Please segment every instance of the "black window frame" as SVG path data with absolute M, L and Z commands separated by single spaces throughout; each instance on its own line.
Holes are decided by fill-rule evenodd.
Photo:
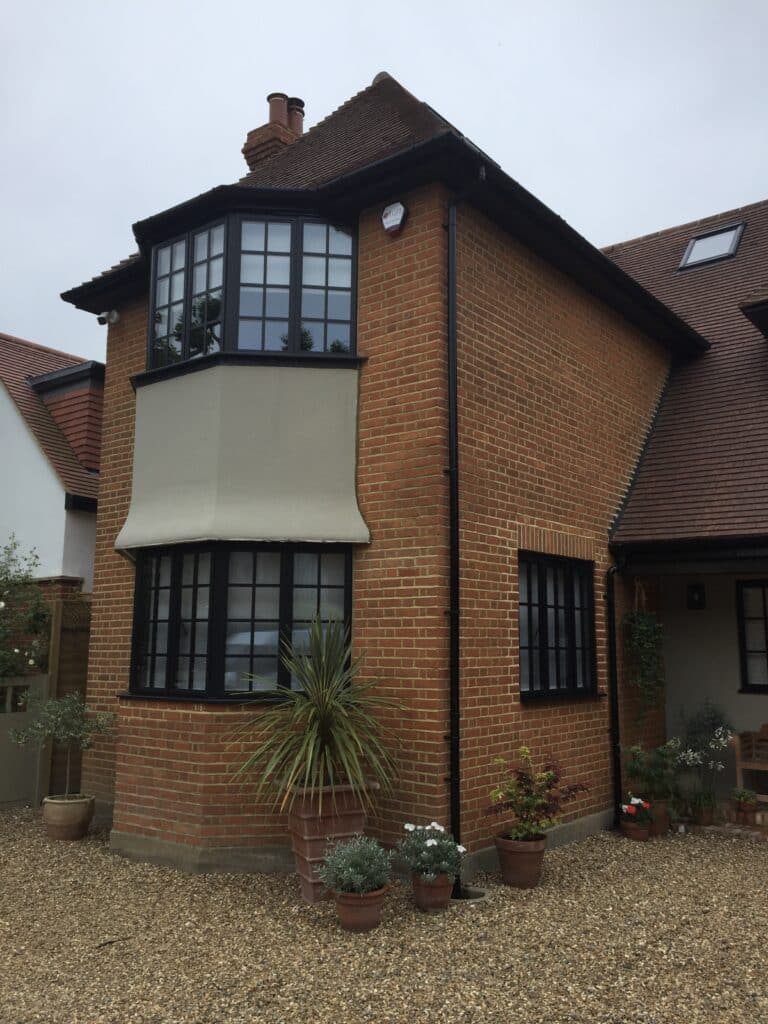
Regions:
M 595 566 L 593 561 L 522 550 L 518 552 L 518 688 L 521 702 L 573 700 L 598 697 L 598 691 L 594 577 Z M 549 628 L 547 611 L 546 574 L 548 568 L 564 571 L 564 612 L 566 635 L 566 656 L 565 685 L 560 678 L 560 663 L 556 654 L 556 687 L 551 687 L 549 657 Z M 582 583 L 582 616 L 586 612 L 588 622 L 582 624 L 581 666 L 584 685 L 579 686 L 576 668 L 577 649 L 576 640 L 576 611 L 573 582 L 577 576 Z M 522 644 L 521 609 L 524 605 L 529 609 L 527 645 Z M 538 642 L 534 644 L 532 616 L 529 611 L 535 605 L 537 609 L 539 628 Z M 527 575 L 529 601 L 522 603 L 520 581 L 524 570 Z M 524 686 L 522 651 L 529 650 L 529 664 L 528 685 Z M 536 566 L 537 593 L 534 601 L 530 588 L 531 566 Z M 538 662 L 540 689 L 534 689 L 534 657 Z M 560 637 L 556 602 L 554 615 L 556 638 Z M 557 642 L 553 650 L 558 651 Z
M 709 265 L 735 256 L 745 229 L 745 222 L 739 222 L 721 226 L 693 237 L 689 240 L 678 267 L 678 271 L 690 270 Z M 728 251 L 717 255 L 689 262 L 690 257 L 697 242 L 711 237 L 726 233 L 731 231 L 735 232 L 731 241 Z
M 277 356 L 295 359 L 356 356 L 357 347 L 358 225 L 325 215 L 273 210 L 253 210 L 222 215 L 153 245 L 151 259 L 149 317 L 146 357 L 147 370 L 157 370 L 185 364 L 192 364 L 205 357 L 201 354 L 189 355 L 194 257 L 193 235 L 223 225 L 225 233 L 221 319 L 221 353 L 234 353 L 245 359 L 273 359 Z M 243 221 L 291 223 L 291 240 L 289 289 L 288 341 L 286 348 L 279 351 L 238 348 L 238 324 L 240 308 L 240 286 L 241 234 Z M 343 230 L 351 239 L 351 260 L 350 337 L 348 353 L 301 349 L 301 315 L 303 259 L 303 228 L 305 223 L 325 225 Z M 185 240 L 186 252 L 184 302 L 185 320 L 181 359 L 174 362 L 159 363 L 154 360 L 154 329 L 156 306 L 157 260 L 159 250 Z
M 345 555 L 344 576 L 344 618 L 347 628 L 352 628 L 352 546 L 345 544 L 228 542 L 193 543 L 153 547 L 137 552 L 129 684 L 128 696 L 179 701 L 236 703 L 275 699 L 261 691 L 227 691 L 225 687 L 226 630 L 228 619 L 229 558 L 234 551 L 280 552 L 279 626 L 280 650 L 283 640 L 290 638 L 293 624 L 294 564 L 295 555 L 303 553 L 339 553 Z M 206 685 L 204 690 L 181 689 L 167 683 L 175 678 L 179 655 L 179 629 L 182 584 L 181 569 L 183 555 L 193 553 L 211 555 Z M 164 686 L 142 686 L 140 681 L 144 629 L 149 619 L 148 604 L 147 570 L 151 558 L 171 557 L 166 682 Z M 277 688 L 290 689 L 290 675 L 279 658 Z
M 768 652 L 768 579 L 756 579 L 752 580 L 740 580 L 736 582 L 737 619 L 738 633 L 740 674 L 740 693 L 768 695 L 768 685 L 758 685 L 750 683 L 747 664 L 748 653 L 764 653 L 762 652 L 750 652 L 747 647 L 746 626 L 747 617 L 745 613 L 744 600 L 744 592 L 749 589 L 761 588 L 763 597 L 763 625 L 765 638 L 766 652 Z

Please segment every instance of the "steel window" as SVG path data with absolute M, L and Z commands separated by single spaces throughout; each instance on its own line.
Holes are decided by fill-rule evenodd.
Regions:
M 768 580 L 748 581 L 737 581 L 737 601 L 741 678 L 742 691 L 768 694 Z
M 590 694 L 596 691 L 593 564 L 589 562 L 521 551 L 519 555 L 519 627 L 520 691 L 522 699 Z
M 197 699 L 222 699 L 251 694 L 293 684 L 279 658 L 281 642 L 289 638 L 300 647 L 304 645 L 312 619 L 318 615 L 323 622 L 351 620 L 351 550 L 330 544 L 318 549 L 304 545 L 247 545 L 231 543 L 210 545 L 187 545 L 138 554 L 131 688 L 134 692 Z

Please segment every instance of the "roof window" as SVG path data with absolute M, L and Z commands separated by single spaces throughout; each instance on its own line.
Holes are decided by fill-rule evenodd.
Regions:
M 717 261 L 735 255 L 745 224 L 741 223 L 704 234 L 691 239 L 682 258 L 679 269 L 687 268 Z

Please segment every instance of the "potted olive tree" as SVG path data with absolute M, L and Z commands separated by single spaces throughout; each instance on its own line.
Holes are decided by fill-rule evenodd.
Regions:
M 434 821 L 425 826 L 409 823 L 404 826 L 406 835 L 398 844 L 397 853 L 400 860 L 407 866 L 411 873 L 415 904 L 421 911 L 430 912 L 443 910 L 448 906 L 455 879 L 460 875 L 463 859 L 466 851 L 438 822 Z
M 373 838 L 357 835 L 348 840 L 336 843 L 326 854 L 319 872 L 320 879 L 334 894 L 339 923 L 343 929 L 354 932 L 370 931 L 379 925 L 384 900 L 391 872 L 391 855 Z
M 73 750 L 85 750 L 91 746 L 95 736 L 110 731 L 115 715 L 103 712 L 88 714 L 87 706 L 80 693 L 71 693 L 59 699 L 50 699 L 44 702 L 30 701 L 30 709 L 37 712 L 37 718 L 28 726 L 22 730 L 10 729 L 11 740 L 22 746 L 32 743 L 41 746 L 49 741 L 61 744 L 66 752 L 65 794 L 48 796 L 43 799 L 43 818 L 49 838 L 67 840 L 81 839 L 86 833 L 94 812 L 94 798 L 81 793 L 71 793 L 71 763 Z
M 584 782 L 562 786 L 560 769 L 555 763 L 548 763 L 539 771 L 535 770 L 529 748 L 522 746 L 517 751 L 518 762 L 514 765 L 500 758 L 493 761 L 505 769 L 504 776 L 490 794 L 492 802 L 490 812 L 498 814 L 512 812 L 515 818 L 513 824 L 495 838 L 504 884 L 524 888 L 535 887 L 540 880 L 547 841 L 546 831 L 557 822 L 561 805 L 588 789 Z
M 258 775 L 257 796 L 271 793 L 276 807 L 288 811 L 293 850 L 302 886 L 302 895 L 309 903 L 323 898 L 319 870 L 328 841 L 361 833 L 376 790 L 390 793 L 396 765 L 390 749 L 392 737 L 379 715 L 383 711 L 400 709 L 397 703 L 383 695 L 372 692 L 375 682 L 358 680 L 360 660 L 352 657 L 347 630 L 342 623 L 332 622 L 324 626 L 317 620 L 310 625 L 307 652 L 303 653 L 289 643 L 284 644 L 282 659 L 293 679 L 295 688 L 269 691 L 275 703 L 266 710 L 262 709 L 236 730 L 237 737 L 253 743 L 253 748 L 237 774 L 253 772 Z

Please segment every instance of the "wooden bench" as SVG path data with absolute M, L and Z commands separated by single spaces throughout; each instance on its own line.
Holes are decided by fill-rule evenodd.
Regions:
M 768 773 L 768 723 L 764 723 L 758 732 L 744 732 L 737 735 L 735 741 L 737 786 L 744 789 L 743 775 L 744 771 L 764 772 Z M 758 800 L 768 804 L 768 793 L 758 793 Z

